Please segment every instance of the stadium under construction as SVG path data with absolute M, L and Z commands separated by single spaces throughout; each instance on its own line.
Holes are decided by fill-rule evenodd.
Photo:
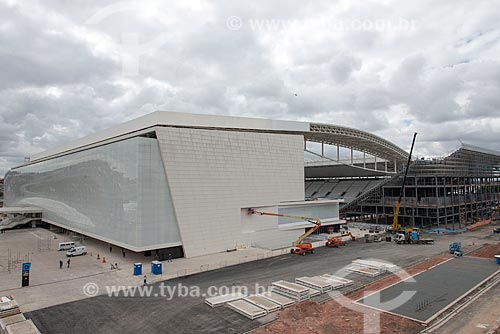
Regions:
M 401 203 L 401 210 L 399 214 L 399 221 L 402 226 L 415 227 L 432 227 L 452 229 L 461 229 L 475 222 L 490 218 L 491 214 L 496 211 L 498 203 L 500 153 L 469 145 L 462 144 L 462 146 L 446 157 L 429 159 L 421 158 L 411 162 Z M 356 177 L 330 178 L 326 173 L 324 178 L 320 178 L 320 170 L 315 167 L 319 164 L 317 160 L 313 162 L 306 162 L 306 175 L 315 175 L 306 179 L 306 197 L 311 198 L 344 198 L 345 202 L 340 205 L 341 216 L 349 221 L 359 221 L 383 224 L 392 224 L 395 205 L 399 195 L 403 178 L 402 167 L 395 173 L 386 172 L 384 176 L 379 176 L 380 165 L 373 161 L 371 164 L 373 175 L 366 176 L 366 161 L 354 163 L 354 167 L 363 168 L 364 177 Z M 322 160 L 329 160 L 325 156 Z
M 409 154 L 393 143 L 367 132 L 351 128 L 328 124 L 163 112 L 156 112 L 35 156 L 30 161 L 9 171 L 5 179 L 5 207 L 0 210 L 5 215 L 0 229 L 38 220 L 69 230 L 136 252 L 167 252 L 176 257 L 191 257 L 245 247 L 272 249 L 283 248 L 311 227 L 309 222 L 287 216 L 307 216 L 320 218 L 323 226 L 314 233 L 332 233 L 348 220 L 390 225 L 402 183 L 402 176 Z M 500 153 L 468 145 L 463 145 L 452 154 L 440 159 L 415 159 L 410 165 L 406 187 L 402 197 L 399 221 L 402 226 L 460 229 L 472 222 L 489 218 L 498 203 Z M 280 213 L 279 217 L 264 217 L 246 214 L 249 209 Z M 203 242 L 207 237 L 214 242 L 208 244 Z

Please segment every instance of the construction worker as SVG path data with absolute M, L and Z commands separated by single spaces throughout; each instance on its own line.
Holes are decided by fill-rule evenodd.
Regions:
M 71 260 L 69 258 L 67 261 L 67 268 L 70 268 L 70 264 Z
M 62 269 L 63 263 L 63 261 L 61 260 L 59 260 L 59 268 Z
M 148 276 L 144 275 L 143 280 L 143 284 L 146 285 L 147 283 L 147 277 Z

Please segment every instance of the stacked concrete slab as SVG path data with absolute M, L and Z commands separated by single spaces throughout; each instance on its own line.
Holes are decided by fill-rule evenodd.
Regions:
M 0 319 L 21 313 L 21 312 L 17 303 L 12 298 L 6 297 L 1 297 L 0 300 Z
M 381 275 L 384 272 L 378 271 L 380 270 L 372 269 L 367 267 L 356 265 L 352 265 L 346 268 L 346 269 L 351 272 L 367 276 L 373 277 Z
M 282 280 L 272 283 L 272 291 L 285 296 L 299 302 L 310 299 L 310 289 L 304 286 L 295 283 L 289 282 Z
M 217 296 L 208 298 L 205 299 L 205 303 L 211 307 L 213 308 L 222 306 L 227 303 L 241 299 L 242 299 L 248 296 L 246 294 L 236 293 L 232 293 L 230 294 L 221 295 Z
M 394 271 L 397 267 L 396 265 L 385 263 L 380 261 L 372 260 L 367 260 L 360 259 L 352 261 L 352 264 L 355 265 L 377 270 L 382 272 L 389 271 Z
M 326 279 L 326 280 L 331 282 L 333 288 L 336 289 L 337 289 L 348 286 L 353 284 L 353 281 L 348 279 L 330 274 L 325 274 L 320 276 L 321 278 Z
M 305 277 L 300 277 L 295 279 L 296 283 L 307 287 L 318 291 L 321 293 L 324 293 L 332 290 L 332 285 L 326 280 L 318 276 L 313 277 L 303 276 Z
M 9 334 L 41 334 L 40 332 L 31 320 L 25 320 L 23 321 L 14 323 L 6 327 L 6 333 Z
M 294 300 L 279 294 L 275 293 L 271 291 L 269 291 L 260 295 L 281 306 L 282 309 L 293 305 L 295 302 Z
M 260 295 L 252 295 L 248 297 L 242 299 L 260 308 L 265 310 L 267 314 L 281 309 L 281 306 L 278 304 Z
M 230 302 L 226 304 L 229 308 L 239 313 L 252 320 L 253 320 L 266 315 L 267 313 L 265 310 L 245 300 L 235 300 L 237 301 Z
M 352 261 L 352 265 L 347 268 L 349 271 L 371 277 L 377 276 L 388 271 L 395 271 L 397 267 L 394 265 L 374 260 L 365 260 L 360 259 Z
M 37 328 L 31 320 L 27 320 L 21 312 L 18 305 L 13 298 L 5 296 L 0 298 L 0 333 L 5 334 L 22 334 L 26 333 L 35 334 L 40 334 Z

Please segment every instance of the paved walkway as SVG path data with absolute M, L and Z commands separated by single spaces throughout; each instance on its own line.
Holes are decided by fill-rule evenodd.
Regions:
M 133 276 L 133 264 L 137 262 L 143 263 L 143 273 L 147 274 L 148 284 L 251 261 L 253 261 L 288 253 L 288 249 L 273 251 L 252 248 L 187 259 L 175 259 L 171 262 L 163 261 L 163 274 L 157 276 L 150 274 L 150 262 L 154 259 L 145 256 L 141 253 L 134 253 L 126 251 L 124 258 L 120 248 L 113 247 L 111 253 L 108 244 L 91 239 L 78 241 L 87 246 L 88 255 L 71 258 L 70 269 L 65 264 L 63 268 L 59 270 L 59 259 L 66 261 L 65 253 L 56 251 L 58 242 L 73 241 L 70 236 L 51 232 L 44 229 L 36 229 L 8 231 L 4 234 L 0 234 L 0 295 L 13 295 L 21 306 L 23 312 L 27 312 L 50 306 L 86 298 L 82 288 L 88 283 L 95 283 L 103 291 L 104 286 L 134 286 L 142 284 L 143 276 Z M 492 234 L 489 226 L 480 230 L 457 236 L 462 242 L 463 246 L 472 245 L 476 243 L 484 243 L 483 236 Z M 21 263 L 27 260 L 32 261 L 32 267 L 30 281 L 31 287 L 21 288 Z M 455 236 L 441 236 L 442 241 L 433 246 L 426 246 L 426 249 L 436 248 L 445 250 L 448 242 L 455 241 Z M 9 262 L 8 257 L 9 253 L 14 262 L 10 271 L 7 271 Z M 110 270 L 109 262 L 118 264 L 119 270 Z M 500 238 L 498 235 L 492 235 L 492 242 Z M 102 263 L 102 257 L 106 257 L 106 263 Z M 98 253 L 101 260 L 95 259 Z
M 87 246 L 88 255 L 71 258 L 70 268 L 67 268 L 65 253 L 56 251 L 58 243 L 72 240 L 69 236 L 58 234 L 42 229 L 37 229 L 8 231 L 0 236 L 0 254 L 7 254 L 0 259 L 0 295 L 12 295 L 22 307 L 23 313 L 50 306 L 81 299 L 88 298 L 84 293 L 83 288 L 87 283 L 93 283 L 102 289 L 106 286 L 134 286 L 143 284 L 143 276 L 133 276 L 133 269 L 134 263 L 141 262 L 143 266 L 143 274 L 146 274 L 148 283 L 152 283 L 188 275 L 279 255 L 287 253 L 288 249 L 273 251 L 251 248 L 188 259 L 184 258 L 174 259 L 170 262 L 163 261 L 163 275 L 153 275 L 150 270 L 151 257 L 146 257 L 140 253 L 134 253 L 126 251 L 124 257 L 121 248 L 113 247 L 111 253 L 108 245 L 95 240 L 80 240 L 82 244 Z M 21 263 L 29 260 L 32 264 L 30 276 L 30 287 L 21 288 Z M 7 257 L 9 253 L 14 260 L 10 271 L 7 271 L 9 262 Z M 117 263 L 119 270 L 110 269 L 110 263 Z M 59 269 L 59 259 L 63 260 L 63 268 Z M 19 245 L 23 245 L 23 251 L 19 251 Z M 106 264 L 101 260 L 106 257 Z M 96 260 L 99 253 L 100 260 Z

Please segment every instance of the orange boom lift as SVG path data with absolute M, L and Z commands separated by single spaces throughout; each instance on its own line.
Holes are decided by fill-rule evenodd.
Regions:
M 306 255 L 307 252 L 314 253 L 314 251 L 311 243 L 302 243 L 305 238 L 321 227 L 321 220 L 318 218 L 313 218 L 300 216 L 296 216 L 274 213 L 264 212 L 260 212 L 250 208 L 248 210 L 248 214 L 262 215 L 280 217 L 301 219 L 315 225 L 300 236 L 292 243 L 293 247 L 291 250 L 291 254 Z

